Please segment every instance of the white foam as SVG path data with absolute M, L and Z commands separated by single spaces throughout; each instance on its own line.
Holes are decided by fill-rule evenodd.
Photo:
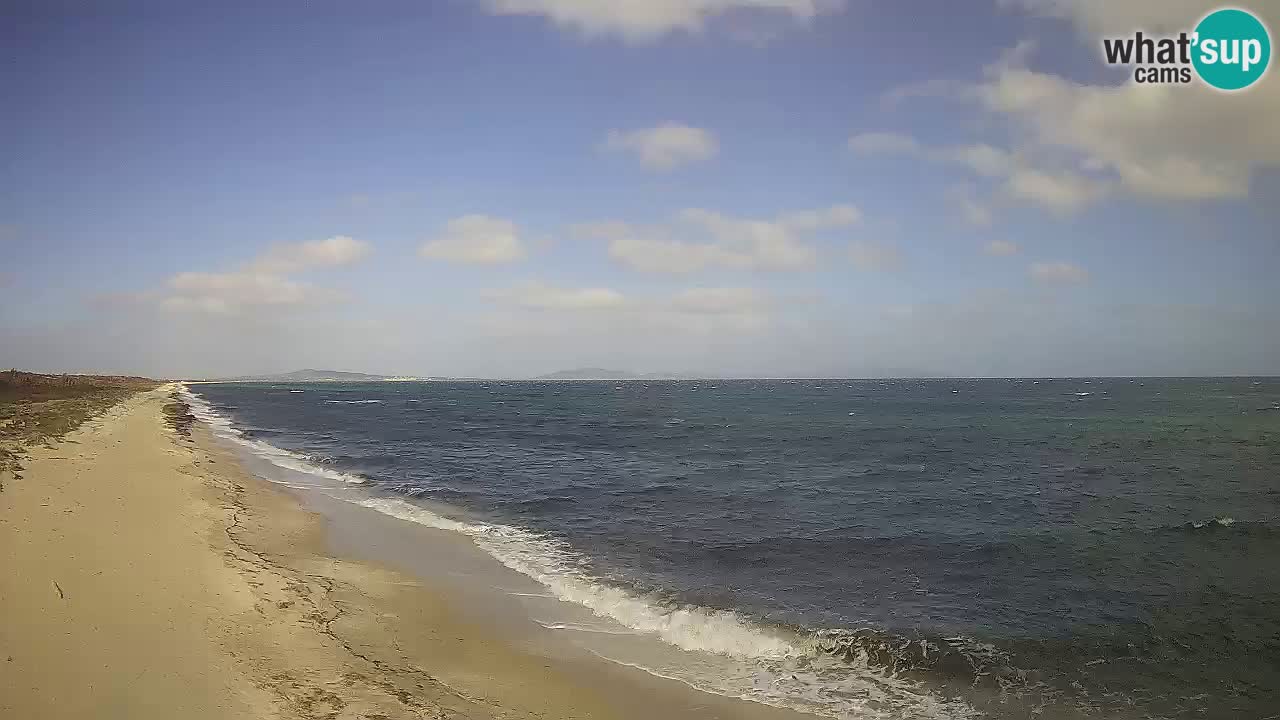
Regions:
M 205 423 L 215 435 L 243 447 L 255 456 L 281 468 L 355 485 L 366 484 L 367 480 L 359 475 L 341 472 L 320 466 L 311 461 L 307 456 L 280 448 L 263 441 L 248 438 L 225 417 L 220 414 L 206 401 L 183 385 L 179 391 L 194 416 Z
M 610 618 L 631 629 L 656 635 L 668 643 L 681 648 L 744 658 L 780 658 L 808 654 L 806 650 L 773 631 L 753 626 L 734 613 L 691 606 L 671 607 L 639 597 L 625 590 L 604 584 L 584 571 L 582 559 L 563 542 L 523 529 L 499 524 L 458 522 L 399 498 L 371 497 L 357 500 L 358 504 L 391 516 L 439 529 L 462 533 L 504 565 L 534 579 L 549 589 L 556 598 L 584 606 L 600 616 Z
M 534 619 L 537 624 L 549 630 L 565 630 L 578 632 L 608 635 L 628 635 L 635 634 L 635 631 L 627 630 L 622 630 L 570 623 L 550 622 Z
M 528 530 L 500 524 L 457 521 L 400 498 L 372 497 L 355 500 L 357 504 L 406 521 L 464 534 L 500 563 L 541 583 L 556 599 L 581 605 L 635 633 L 655 636 L 668 644 L 687 651 L 707 653 L 722 658 L 712 673 L 684 667 L 659 668 L 634 665 L 657 676 L 675 679 L 705 691 L 836 718 L 967 718 L 975 713 L 967 704 L 932 696 L 912 681 L 885 676 L 865 665 L 847 662 L 816 652 L 814 640 L 755 624 L 733 612 L 694 606 L 668 604 L 606 583 L 586 572 L 582 558 L 564 542 Z M 586 630 L 582 627 L 542 625 L 551 629 Z
M 380 399 L 345 400 L 334 400 L 324 400 L 323 402 L 331 404 L 374 404 L 381 403 L 384 401 Z
M 1195 529 L 1201 529 L 1211 524 L 1216 524 L 1223 527 L 1229 527 L 1235 524 L 1234 518 L 1228 516 L 1226 517 L 1216 517 L 1210 521 L 1196 522 L 1191 523 Z
M 754 623 L 733 612 L 689 605 L 676 605 L 608 584 L 589 573 L 584 558 L 561 540 L 510 525 L 455 520 L 399 497 L 379 497 L 345 491 L 334 497 L 396 518 L 464 535 L 503 565 L 541 583 L 555 599 L 584 606 L 600 617 L 622 626 L 614 630 L 561 623 L 539 623 L 548 629 L 603 634 L 647 634 L 683 650 L 700 653 L 713 662 L 692 662 L 660 667 L 632 665 L 655 675 L 679 681 L 704 691 L 840 719 L 937 718 L 969 718 L 976 714 L 966 703 L 935 697 L 910 680 L 886 676 L 865 664 L 851 663 L 815 651 L 815 640 Z M 209 425 L 215 434 L 249 449 L 254 455 L 291 470 L 352 482 L 351 476 L 314 465 L 303 456 L 248 438 L 203 400 L 183 387 L 182 392 L 194 415 Z M 618 659 L 604 657 L 609 661 L 630 664 Z

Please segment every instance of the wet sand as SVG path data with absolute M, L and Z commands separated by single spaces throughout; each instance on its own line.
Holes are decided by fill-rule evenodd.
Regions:
M 162 412 L 174 388 L 169 386 L 135 396 L 71 433 L 59 444 L 31 449 L 21 479 L 6 477 L 0 503 L 0 689 L 0 717 L 29 718 L 656 718 L 800 719 L 805 716 L 699 691 L 547 641 L 509 604 L 449 580 L 481 566 L 469 541 L 357 508 L 325 507 L 328 520 L 290 494 L 252 475 L 199 425 L 185 429 Z

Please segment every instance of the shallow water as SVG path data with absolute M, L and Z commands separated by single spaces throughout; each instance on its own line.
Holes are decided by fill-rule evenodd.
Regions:
M 689 652 L 687 667 L 650 668 L 719 691 L 833 716 L 966 715 L 1078 717 L 1266 717 L 1280 703 L 1280 444 L 1280 379 L 1157 379 L 405 383 L 193 386 L 247 448 L 274 463 L 351 486 L 355 503 L 463 534 L 503 563 L 622 628 L 646 634 Z

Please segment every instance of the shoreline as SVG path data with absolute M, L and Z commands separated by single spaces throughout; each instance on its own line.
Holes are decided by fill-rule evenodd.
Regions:
M 0 580 L 0 610 L 8 620 L 0 632 L 0 713 L 18 717 L 505 718 L 744 718 L 764 720 L 813 717 L 707 692 L 544 642 L 498 606 L 477 605 L 474 598 L 377 553 L 377 548 L 359 548 L 361 535 L 413 536 L 413 547 L 400 546 L 404 557 L 458 558 L 469 542 L 357 507 L 339 508 L 340 520 L 320 514 L 302 493 L 283 489 L 254 474 L 200 422 L 184 427 L 164 413 L 177 386 L 171 385 L 132 396 L 51 446 L 30 448 L 25 473 L 0 493 L 0 554 L 8 569 Z M 346 535 L 339 543 L 333 537 L 339 524 Z

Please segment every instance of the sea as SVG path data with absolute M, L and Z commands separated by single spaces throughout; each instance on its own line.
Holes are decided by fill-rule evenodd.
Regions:
M 1280 377 L 1196 379 L 1110 378 L 833 380 L 533 381 L 191 384 L 187 393 L 196 414 L 248 455 L 323 480 L 335 498 L 468 537 L 495 561 L 532 579 L 550 595 L 600 620 L 600 632 L 626 632 L 663 644 L 675 659 L 650 670 L 705 690 L 832 718 L 1280 718 Z

